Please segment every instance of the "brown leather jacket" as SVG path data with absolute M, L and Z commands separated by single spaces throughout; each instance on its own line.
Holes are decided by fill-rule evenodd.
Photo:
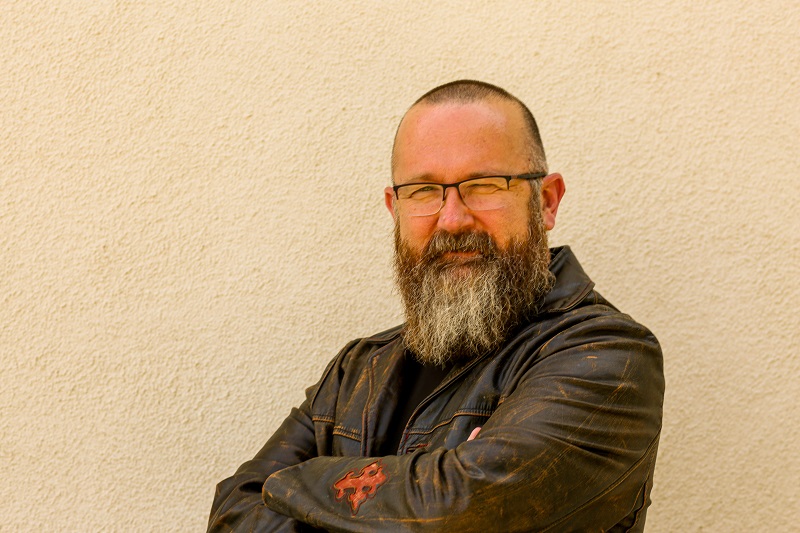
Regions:
M 208 531 L 314 531 L 309 525 L 331 531 L 641 531 L 644 527 L 661 424 L 664 383 L 661 351 L 654 335 L 600 297 L 568 247 L 553 250 L 551 269 L 558 280 L 536 316 L 519 328 L 501 350 L 458 365 L 417 409 L 406 427 L 398 456 L 372 457 L 374 448 L 398 402 L 396 381 L 403 349 L 399 327 L 349 344 L 329 365 L 318 384 L 308 389 L 306 402 L 294 410 L 254 459 L 243 464 L 234 476 L 218 484 Z M 471 431 L 481 426 L 477 439 L 467 441 Z

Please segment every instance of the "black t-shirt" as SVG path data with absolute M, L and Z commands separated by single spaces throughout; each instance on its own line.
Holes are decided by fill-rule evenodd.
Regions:
M 398 450 L 404 429 L 415 409 L 441 383 L 452 367 L 449 363 L 443 367 L 432 365 L 425 366 L 419 363 L 413 355 L 406 352 L 404 356 L 402 380 L 399 390 L 399 402 L 389 425 L 384 435 L 384 440 L 378 451 L 378 455 L 396 455 Z

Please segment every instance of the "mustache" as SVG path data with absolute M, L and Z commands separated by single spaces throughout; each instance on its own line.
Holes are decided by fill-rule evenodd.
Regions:
M 484 258 L 491 259 L 498 257 L 499 253 L 499 249 L 489 234 L 484 232 L 464 232 L 456 234 L 440 230 L 433 234 L 429 242 L 424 248 L 421 259 L 423 263 L 427 263 L 434 262 L 442 257 L 445 253 L 458 252 L 475 252 Z

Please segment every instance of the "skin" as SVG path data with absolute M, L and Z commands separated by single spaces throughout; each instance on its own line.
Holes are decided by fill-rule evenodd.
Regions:
M 395 140 L 393 178 L 395 184 L 418 182 L 452 183 L 471 177 L 490 175 L 514 175 L 530 172 L 527 131 L 520 108 L 513 102 L 501 99 L 463 103 L 417 104 L 410 109 L 402 120 Z M 405 214 L 391 187 L 385 189 L 385 205 L 398 224 L 401 239 L 418 255 L 422 252 L 434 233 L 439 230 L 455 233 L 478 231 L 487 232 L 504 251 L 512 240 L 526 238 L 529 224 L 528 203 L 532 188 L 526 180 L 512 180 L 510 189 L 514 194 L 512 202 L 507 208 L 488 211 L 472 211 L 464 204 L 455 188 L 448 189 L 442 209 L 435 216 L 413 217 Z M 554 227 L 558 206 L 565 191 L 562 175 L 555 173 L 543 178 L 541 200 L 543 220 L 547 231 Z M 476 252 L 450 254 L 465 259 Z

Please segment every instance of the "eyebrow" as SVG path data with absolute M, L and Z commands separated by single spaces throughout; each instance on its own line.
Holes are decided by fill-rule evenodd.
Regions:
M 483 170 L 478 172 L 472 172 L 452 182 L 453 183 L 473 178 L 495 176 L 507 176 L 518 175 L 519 173 L 488 172 L 484 171 Z M 433 174 L 427 173 L 416 176 L 403 184 L 412 183 L 446 183 L 442 181 L 434 181 Z

